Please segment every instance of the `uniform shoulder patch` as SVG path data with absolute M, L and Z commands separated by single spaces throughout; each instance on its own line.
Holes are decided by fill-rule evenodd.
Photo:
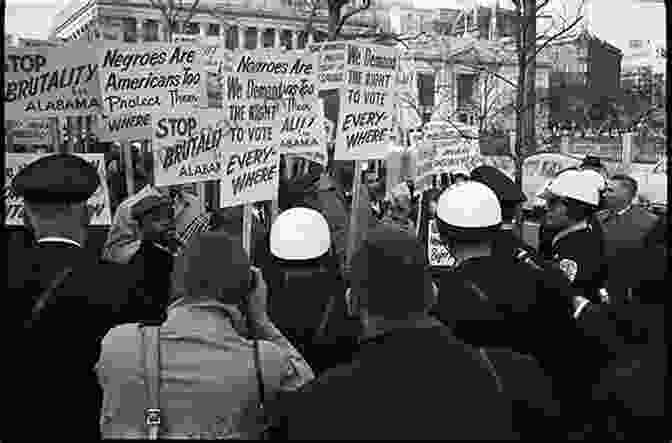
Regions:
M 578 265 L 575 261 L 568 259 L 562 259 L 559 263 L 559 267 L 565 274 L 572 283 L 575 279 L 576 275 L 578 271 Z

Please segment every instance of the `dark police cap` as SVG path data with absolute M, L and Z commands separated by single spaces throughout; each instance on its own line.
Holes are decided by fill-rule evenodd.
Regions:
M 171 198 L 167 196 L 160 196 L 152 195 L 144 198 L 134 204 L 131 210 L 131 214 L 134 219 L 138 219 L 150 213 L 157 213 L 161 210 L 172 208 L 173 202 Z
M 504 173 L 495 167 L 487 165 L 476 167 L 471 173 L 471 179 L 486 185 L 493 190 L 502 204 L 515 204 L 523 202 L 527 200 L 526 196 L 518 186 Z
M 38 203 L 79 203 L 84 202 L 92 196 L 100 184 L 99 176 L 95 167 L 80 157 L 75 155 L 59 153 L 42 157 L 28 165 L 19 172 L 12 182 L 12 186 L 16 194 L 29 202 Z

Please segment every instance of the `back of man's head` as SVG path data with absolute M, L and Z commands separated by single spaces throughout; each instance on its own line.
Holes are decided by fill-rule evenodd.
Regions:
M 422 247 L 414 236 L 393 226 L 382 224 L 368 232 L 366 240 L 352 259 L 352 274 L 353 296 L 357 297 L 359 307 L 365 309 L 368 315 L 392 319 L 404 319 L 410 316 L 427 312 L 431 307 L 434 300 L 431 280 L 427 271 L 427 258 Z

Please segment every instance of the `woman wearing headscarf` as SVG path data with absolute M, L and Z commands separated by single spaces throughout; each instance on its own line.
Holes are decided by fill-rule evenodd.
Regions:
M 184 273 L 184 296 L 169 306 L 167 318 L 158 331 L 159 362 L 160 438 L 259 438 L 268 422 L 259 406 L 260 393 L 270 405 L 280 393 L 296 390 L 314 377 L 311 369 L 300 354 L 271 321 L 266 312 L 267 287 L 259 270 L 251 267 L 247 256 L 240 243 L 223 233 L 205 233 L 194 239 L 188 246 L 176 272 Z M 144 330 L 138 323 L 118 326 L 109 331 L 102 342 L 100 357 L 96 367 L 104 395 L 100 424 L 103 438 L 146 438 L 145 412 L 153 406 L 148 403 L 144 369 L 138 357 Z M 255 346 L 259 353 L 255 359 Z

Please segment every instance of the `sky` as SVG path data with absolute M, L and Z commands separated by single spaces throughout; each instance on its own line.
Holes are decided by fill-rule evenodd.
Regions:
M 597 36 L 625 51 L 629 41 L 637 39 L 646 40 L 665 41 L 665 16 L 663 3 L 654 1 L 643 2 L 630 0 L 591 0 L 591 29 Z M 5 32 L 29 38 L 47 38 L 51 19 L 69 0 L 6 0 Z M 450 8 L 474 0 L 413 0 L 416 7 L 425 8 Z M 574 10 L 578 0 L 552 0 L 553 9 L 564 6 L 570 10 Z M 502 6 L 510 5 L 510 0 L 499 0 Z M 477 0 L 484 5 L 496 0 Z

